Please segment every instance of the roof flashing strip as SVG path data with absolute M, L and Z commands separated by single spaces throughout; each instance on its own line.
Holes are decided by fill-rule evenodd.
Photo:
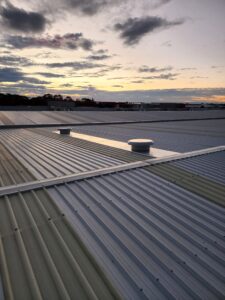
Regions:
M 126 150 L 127 151 L 132 152 L 132 148 L 128 140 L 128 144 L 127 142 L 123 142 L 111 139 L 108 139 L 101 137 L 85 134 L 80 133 L 72 131 L 70 133 L 70 137 L 79 139 L 91 142 L 98 144 L 107 146 L 115 148 L 122 150 Z M 159 158 L 166 157 L 170 155 L 181 154 L 178 152 L 160 149 L 153 147 L 152 146 L 150 151 L 150 149 L 146 152 L 142 153 L 137 151 L 138 155 L 148 156 L 152 158 Z M 55 133 L 59 134 L 59 131 L 53 131 L 53 133 Z
M 219 146 L 217 147 L 209 148 L 201 150 L 193 151 L 181 154 L 169 156 L 168 157 L 152 159 L 123 164 L 118 166 L 114 166 L 100 169 L 92 171 L 84 172 L 77 174 L 72 174 L 53 178 L 34 181 L 0 188 L 0 196 L 12 194 L 19 192 L 23 192 L 28 191 L 32 189 L 38 189 L 71 182 L 109 174 L 139 168 L 173 161 L 183 159 L 199 156 L 222 151 L 225 151 L 225 146 Z

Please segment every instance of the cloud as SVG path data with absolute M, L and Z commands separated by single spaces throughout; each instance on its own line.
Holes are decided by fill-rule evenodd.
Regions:
M 112 85 L 112 87 L 119 88 L 123 88 L 123 85 Z
M 140 41 L 145 35 L 153 32 L 157 30 L 158 29 L 166 29 L 171 27 L 174 26 L 180 25 L 184 23 L 184 20 L 168 21 L 167 20 L 160 17 L 154 16 L 146 16 L 148 17 L 136 18 L 131 18 L 127 19 L 124 23 L 116 23 L 114 26 L 114 30 L 120 32 L 120 37 L 124 42 L 127 45 L 134 45 L 140 42 Z
M 33 77 L 27 76 L 28 75 L 20 70 L 21 69 L 15 68 L 0 68 L 0 82 L 18 82 L 23 81 L 24 83 L 41 84 L 47 84 L 51 83 L 47 81 L 43 81 Z
M 62 78 L 66 76 L 62 74 L 60 74 L 52 73 L 48 72 L 37 72 L 39 73 L 35 73 L 37 74 L 47 78 Z
M 172 47 L 172 42 L 170 41 L 165 41 L 165 42 L 161 44 L 161 46 L 166 47 Z
M 197 75 L 195 76 L 190 77 L 190 79 L 204 79 L 209 78 L 205 76 L 201 76 Z
M 143 77 L 143 79 L 149 79 L 154 80 L 158 79 L 165 80 L 175 80 L 177 75 L 180 75 L 176 73 L 168 73 L 166 74 L 161 74 L 157 76 L 153 76 Z
M 145 82 L 142 80 L 135 80 L 131 81 L 132 83 L 139 84 Z
M 28 94 L 38 95 L 42 95 L 46 93 L 46 87 L 44 86 L 27 83 L 14 83 L 16 84 L 5 85 L 1 85 L 0 90 L 0 92 L 5 93 L 19 94 L 21 95 Z
M 186 71 L 197 70 L 197 68 L 193 67 L 183 67 L 185 68 L 180 68 L 180 70 Z
M 140 1 L 134 0 L 49 0 L 43 1 L 45 0 L 39 0 L 38 3 L 40 8 L 42 3 L 45 7 L 45 9 L 53 14 L 57 11 L 62 11 L 80 15 L 90 17 L 100 13 L 108 13 L 111 8 L 115 8 L 118 14 L 123 11 L 127 13 L 131 12 L 136 8 L 140 8 L 144 11 L 156 9 L 170 2 L 172 0 L 138 0 Z
M 50 82 L 48 81 L 40 80 L 36 78 L 30 77 L 25 77 L 25 76 L 21 79 L 25 82 L 26 82 L 34 84 L 42 84 L 40 85 L 46 84 L 50 84 Z
M 51 36 L 41 37 L 22 36 L 16 35 L 12 35 L 5 37 L 5 40 L 8 46 L 12 48 L 20 49 L 29 48 L 41 48 L 45 47 L 46 48 L 59 49 L 76 50 L 80 48 L 86 51 L 91 51 L 94 44 L 92 40 L 84 38 L 82 33 L 67 33 L 69 34 L 61 35 L 56 35 L 52 37 Z
M 0 82 L 15 82 L 20 81 L 23 77 L 23 72 L 20 71 L 16 68 L 0 68 Z
M 111 56 L 109 55 L 104 54 L 100 55 L 93 55 L 95 54 L 88 56 L 87 59 L 91 60 L 95 60 L 96 61 L 109 59 Z
M 12 66 L 20 65 L 21 66 L 31 66 L 35 64 L 30 60 L 24 57 L 17 56 L 13 55 L 8 55 L 6 56 L 0 56 L 0 63 L 1 65 Z
M 145 65 L 144 65 L 138 69 L 139 72 L 144 73 L 155 73 L 160 72 L 169 71 L 173 69 L 171 66 L 169 66 L 162 68 L 153 67 L 149 67 Z
M 159 0 L 155 1 L 151 1 L 153 2 L 149 4 L 150 8 L 155 9 L 156 9 L 172 1 L 170 0 Z
M 112 6 L 115 6 L 127 1 L 123 0 L 124 1 L 118 0 L 81 0 L 64 0 L 62 1 L 64 8 L 74 9 L 73 10 L 83 15 L 90 16 L 96 15 L 98 13 L 102 11 L 104 11 L 108 8 Z
M 224 68 L 224 66 L 218 66 L 212 65 L 211 68 L 213 69 L 217 69 Z
M 29 12 L 14 6 L 9 2 L 6 3 L 8 4 L 4 7 L 3 5 L 1 9 L 0 8 L 1 25 L 9 29 L 25 33 L 39 33 L 44 31 L 47 23 L 47 18 L 46 20 L 45 16 L 38 12 Z
M 46 66 L 50 68 L 71 68 L 75 70 L 81 70 L 97 68 L 105 66 L 102 64 L 88 62 L 82 61 L 84 62 L 72 62 L 54 63 L 49 63 L 44 66 Z

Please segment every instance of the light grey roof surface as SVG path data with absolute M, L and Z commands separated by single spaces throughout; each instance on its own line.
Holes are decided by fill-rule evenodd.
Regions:
M 224 120 L 200 120 L 163 123 L 74 127 L 74 131 L 126 141 L 130 138 L 152 138 L 155 142 L 155 147 L 182 152 L 200 149 L 204 150 L 161 159 L 145 160 L 145 156 L 68 136 L 61 136 L 52 132 L 56 128 L 0 130 L 0 183 L 6 187 L 0 187 L 0 220 L 0 300 L 4 291 L 5 299 L 15 300 L 84 298 L 95 299 L 121 298 L 126 299 L 197 299 L 212 300 L 225 298 L 225 165 L 224 147 L 205 149 L 212 146 L 225 145 Z M 23 112 L 17 116 L 20 122 L 29 115 L 29 122 L 39 122 L 39 118 L 54 123 L 67 118 L 75 118 L 73 113 L 61 112 Z M 139 114 L 135 112 L 108 112 L 112 119 L 119 118 L 134 118 Z M 15 112 L 0 112 L 0 119 L 10 124 L 18 120 Z M 84 112 L 79 115 L 80 122 L 92 114 L 92 118 L 103 118 L 107 116 L 96 112 Z M 169 119 L 176 112 L 158 112 Z M 205 112 L 192 112 L 199 116 L 203 116 Z
M 0 137 L 2 142 L 38 179 L 66 175 L 66 174 L 77 173 L 100 168 L 114 165 L 123 164 L 121 160 L 94 152 L 89 149 L 82 148 L 63 142 L 63 140 L 57 140 L 50 137 L 46 137 L 43 135 L 32 132 L 28 130 L 19 129 L 17 130 L 5 130 L 0 132 Z
M 114 284 L 126 299 L 222 299 L 225 294 L 225 209 L 214 204 L 149 172 L 143 169 L 133 170 L 62 185 L 48 189 L 49 193 L 66 215 L 85 243 Z
M 202 149 L 225 144 L 225 120 L 202 120 L 200 121 L 188 121 L 163 123 L 133 124 L 111 125 L 100 126 L 98 125 L 74 127 L 74 131 L 95 136 L 105 137 L 104 138 L 122 141 L 127 141 L 133 138 L 145 138 L 154 140 L 154 147 L 178 152 L 184 152 Z
M 175 161 L 170 165 L 174 165 L 186 170 L 194 173 L 208 178 L 216 182 L 219 182 L 225 184 L 225 151 L 221 151 L 223 152 L 212 153 L 207 155 L 199 156 L 187 159 Z
M 39 111 L 36 112 L 32 111 L 4 111 L 0 112 L 0 125 L 14 125 L 18 124 L 22 125 L 35 124 L 76 123 L 101 122 L 129 121 L 142 121 L 146 120 L 150 121 L 165 120 L 188 119 L 193 118 L 201 119 L 208 118 L 225 118 L 225 110 L 212 110 L 208 111 L 148 111 L 150 112 L 142 111 L 56 111 L 47 111 L 43 112 Z

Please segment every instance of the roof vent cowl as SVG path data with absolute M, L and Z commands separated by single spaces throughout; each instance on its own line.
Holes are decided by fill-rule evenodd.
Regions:
M 63 134 L 69 135 L 71 130 L 71 128 L 60 128 L 58 129 L 60 133 L 60 134 L 64 135 Z
M 154 143 L 154 141 L 149 139 L 132 139 L 128 141 L 128 144 L 132 146 L 131 147 L 132 151 L 137 152 L 143 152 L 141 153 L 149 152 L 150 148 Z

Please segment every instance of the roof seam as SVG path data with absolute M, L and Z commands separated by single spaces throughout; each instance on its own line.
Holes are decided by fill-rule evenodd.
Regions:
M 170 156 L 166 158 L 155 159 L 151 159 L 143 161 L 139 161 L 120 165 L 109 167 L 104 168 L 92 171 L 89 171 L 76 174 L 71 174 L 63 176 L 48 179 L 44 179 L 26 183 L 19 184 L 11 186 L 0 188 L 0 196 L 17 193 L 18 192 L 28 191 L 32 189 L 39 189 L 45 187 L 63 184 L 66 182 L 71 182 L 99 176 L 105 175 L 117 172 L 126 171 L 133 169 L 155 165 L 170 162 L 176 160 L 198 156 L 216 152 L 225 151 L 225 146 L 218 146 L 220 147 L 215 147 L 186 153 L 177 155 Z

